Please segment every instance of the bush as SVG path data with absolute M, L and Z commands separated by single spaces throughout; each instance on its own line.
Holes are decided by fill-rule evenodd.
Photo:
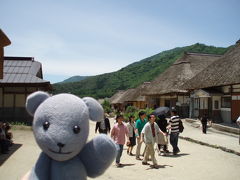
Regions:
M 104 112 L 108 113 L 108 114 L 112 112 L 114 110 L 112 110 L 110 102 L 106 100 L 104 100 L 104 103 L 103 101 L 102 106 L 104 110 Z
M 17 126 L 28 126 L 30 125 L 25 122 L 12 121 L 11 123 L 10 121 L 10 125 Z
M 154 110 L 150 108 L 142 109 L 137 109 L 136 107 L 132 106 L 128 106 L 124 114 L 124 117 L 125 121 L 128 121 L 129 118 L 132 114 L 135 118 L 135 120 L 139 118 L 138 114 L 139 114 L 140 111 L 142 111 L 146 112 L 147 115 L 151 114 Z
M 132 115 L 136 118 L 137 117 L 136 114 L 138 113 L 138 109 L 136 107 L 132 106 L 128 106 L 126 109 L 124 114 L 123 114 L 125 121 L 128 121 L 130 116 Z

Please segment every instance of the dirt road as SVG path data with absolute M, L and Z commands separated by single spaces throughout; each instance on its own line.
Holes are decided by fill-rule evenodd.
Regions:
M 114 162 L 112 165 L 104 174 L 96 179 L 103 180 L 111 179 L 114 180 L 160 180 L 158 179 L 167 180 L 184 180 L 188 179 L 195 180 L 210 180 L 214 179 L 221 180 L 233 180 L 240 179 L 240 175 L 239 171 L 240 167 L 240 156 L 224 152 L 220 150 L 196 144 L 182 140 L 179 140 L 179 146 L 182 152 L 177 156 L 156 156 L 160 167 L 159 169 L 153 169 L 148 166 L 143 166 L 140 161 L 136 160 L 135 157 L 127 155 L 125 148 L 121 161 L 126 166 L 120 168 L 115 167 Z M 31 131 L 17 130 L 13 131 L 15 143 L 19 144 L 16 150 L 0 167 L 0 179 L 16 180 L 21 178 L 28 170 L 32 168 L 38 157 L 40 150 L 35 142 Z M 90 131 L 90 139 L 95 136 L 94 131 L 95 124 L 91 122 Z M 1 155 L 0 161 L 4 155 Z

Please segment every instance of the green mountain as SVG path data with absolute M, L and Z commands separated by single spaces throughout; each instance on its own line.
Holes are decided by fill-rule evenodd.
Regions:
M 165 51 L 137 62 L 131 64 L 115 72 L 94 76 L 89 77 L 79 82 L 75 82 L 60 84 L 54 84 L 53 87 L 54 91 L 53 92 L 54 94 L 66 92 L 71 92 L 71 93 L 81 97 L 90 96 L 97 98 L 111 97 L 118 90 L 124 90 L 130 88 L 134 88 L 146 81 L 151 81 L 169 67 L 173 63 L 182 56 L 184 52 L 208 53 L 215 54 L 224 54 L 228 48 L 217 47 L 211 46 L 207 46 L 203 44 L 196 43 L 196 44 L 190 46 L 180 47 Z
M 83 80 L 91 76 L 73 76 L 61 82 L 58 83 L 65 83 L 74 82 L 78 82 Z

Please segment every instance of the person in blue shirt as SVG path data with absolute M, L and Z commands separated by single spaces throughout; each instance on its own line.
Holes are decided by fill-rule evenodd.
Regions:
M 144 126 L 147 122 L 146 117 L 146 113 L 144 111 L 140 111 L 139 114 L 139 119 L 136 120 L 136 131 L 137 145 L 136 154 L 136 158 L 137 160 L 141 160 L 140 157 L 140 152 L 142 143 L 141 138 L 141 133 Z

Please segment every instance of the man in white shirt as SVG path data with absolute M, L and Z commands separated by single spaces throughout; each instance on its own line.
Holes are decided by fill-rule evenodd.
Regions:
M 143 128 L 143 129 L 141 133 L 142 137 L 141 139 L 145 142 L 146 146 L 146 152 L 144 156 L 144 158 L 142 162 L 143 165 L 148 165 L 147 161 L 149 157 L 150 154 L 151 158 L 151 159 L 153 163 L 153 168 L 158 168 L 158 166 L 157 161 L 155 157 L 154 146 L 155 143 L 158 142 L 158 134 L 161 133 L 165 135 L 159 128 L 155 121 L 156 118 L 154 114 L 150 114 L 148 117 L 148 121 Z

